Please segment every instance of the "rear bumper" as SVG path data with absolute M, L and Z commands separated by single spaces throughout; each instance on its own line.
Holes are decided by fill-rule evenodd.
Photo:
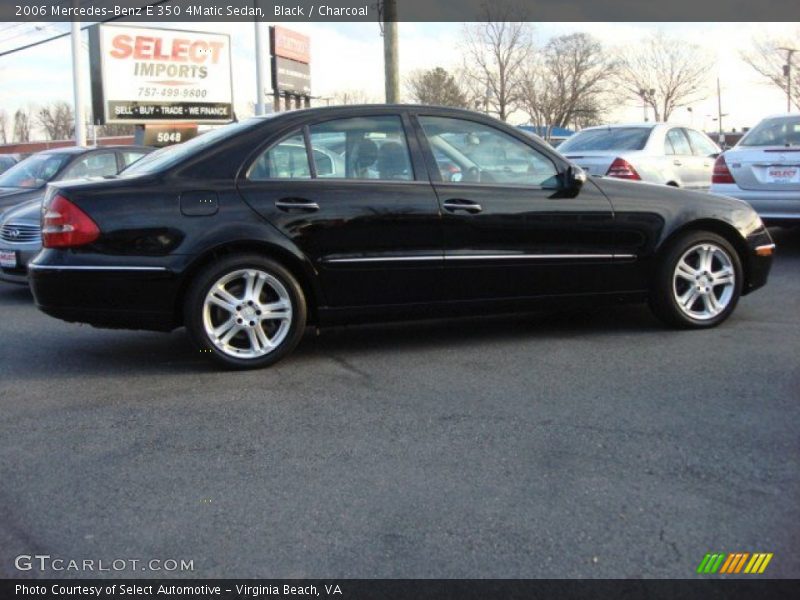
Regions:
M 711 193 L 732 197 L 748 202 L 753 207 L 763 220 L 770 222 L 776 222 L 791 221 L 800 222 L 800 192 L 784 192 L 744 190 L 734 184 L 715 184 L 710 188 Z
M 168 331 L 176 327 L 176 301 L 179 281 L 173 272 L 163 267 L 127 264 L 103 265 L 61 264 L 56 261 L 48 261 L 40 256 L 29 267 L 29 282 L 37 307 L 48 315 L 67 321 L 85 323 L 98 327 Z

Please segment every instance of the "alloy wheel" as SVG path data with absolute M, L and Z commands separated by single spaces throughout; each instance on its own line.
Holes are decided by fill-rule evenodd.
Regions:
M 250 268 L 232 271 L 219 279 L 208 289 L 203 305 L 203 325 L 209 341 L 225 354 L 232 357 L 247 359 L 259 358 L 272 352 L 285 340 L 291 327 L 293 311 L 291 299 L 286 287 L 277 278 L 262 270 Z
M 674 299 L 679 309 L 687 316 L 693 319 L 703 321 L 713 319 L 727 308 L 734 296 L 736 274 L 731 257 L 726 250 L 713 243 L 706 242 L 692 246 L 682 254 L 675 267 L 673 277 L 673 289 Z

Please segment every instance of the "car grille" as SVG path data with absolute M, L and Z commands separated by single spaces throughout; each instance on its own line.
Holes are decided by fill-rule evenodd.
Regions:
M 23 224 L 7 223 L 0 226 L 0 240 L 10 243 L 24 243 L 39 242 L 41 238 L 39 225 Z

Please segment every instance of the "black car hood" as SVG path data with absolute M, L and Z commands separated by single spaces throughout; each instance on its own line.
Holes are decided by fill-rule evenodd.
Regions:
M 683 205 L 694 204 L 705 209 L 712 207 L 723 207 L 728 210 L 735 209 L 746 209 L 750 208 L 749 204 L 741 200 L 725 196 L 700 191 L 688 190 L 666 185 L 627 181 L 610 177 L 597 177 L 591 176 L 590 180 L 608 197 L 613 205 L 615 197 L 629 197 L 633 196 L 640 200 L 667 204 L 674 203 Z

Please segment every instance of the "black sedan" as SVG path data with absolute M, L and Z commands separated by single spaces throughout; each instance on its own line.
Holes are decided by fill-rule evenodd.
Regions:
M 299 110 L 233 124 L 145 158 L 114 180 L 50 185 L 43 213 L 44 249 L 30 265 L 31 286 L 38 306 L 53 317 L 105 327 L 169 330 L 184 325 L 200 350 L 231 368 L 249 368 L 271 364 L 288 354 L 298 343 L 307 325 L 378 319 L 518 310 L 546 303 L 648 301 L 659 318 L 677 327 L 702 328 L 718 325 L 730 315 L 740 297 L 766 284 L 775 245 L 755 212 L 743 201 L 660 186 L 586 176 L 551 148 L 515 128 L 475 112 L 432 107 L 386 105 Z

